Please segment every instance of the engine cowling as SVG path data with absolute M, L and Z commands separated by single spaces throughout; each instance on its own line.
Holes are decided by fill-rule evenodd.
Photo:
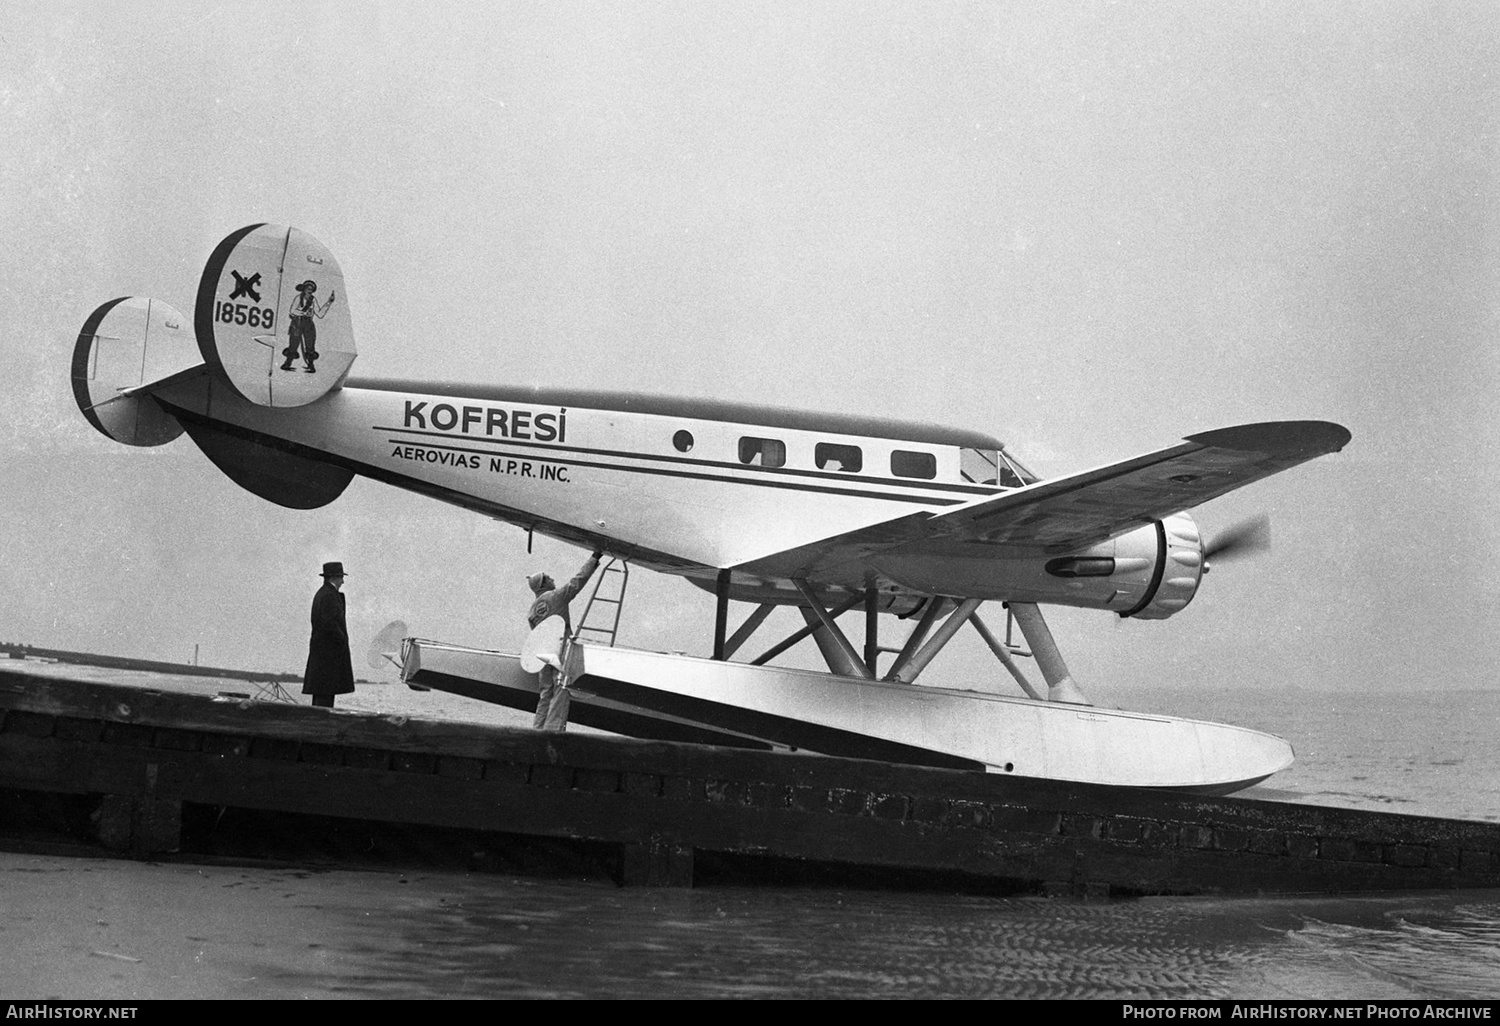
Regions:
M 1133 609 L 1120 612 L 1120 616 L 1142 619 L 1165 619 L 1186 607 L 1195 595 L 1202 578 L 1204 567 L 1203 542 L 1197 525 L 1187 513 L 1178 513 L 1157 522 L 1157 550 L 1153 568 L 1153 582 L 1148 587 L 1145 601 Z
M 1099 546 L 1082 555 L 1053 558 L 1045 563 L 1046 574 L 1076 584 L 1082 579 L 1099 578 L 1098 585 L 1109 590 L 1105 606 L 1114 610 L 1122 617 L 1163 620 L 1181 610 L 1192 600 L 1200 583 L 1204 565 L 1203 542 L 1196 524 L 1187 513 L 1178 513 L 1108 543 L 1109 553 Z

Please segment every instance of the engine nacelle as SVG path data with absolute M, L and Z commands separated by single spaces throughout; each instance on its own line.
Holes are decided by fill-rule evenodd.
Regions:
M 1086 607 L 1099 606 L 1116 611 L 1120 616 L 1142 619 L 1164 619 L 1186 607 L 1195 595 L 1203 573 L 1204 562 L 1202 537 L 1190 514 L 1178 513 L 1074 556 L 1057 557 L 1044 562 L 1043 570 L 1067 590 L 1046 598 L 1017 595 L 1025 600 Z
M 919 594 L 954 596 L 1108 610 L 1129 618 L 1162 619 L 1186 607 L 1196 593 L 1203 570 L 1203 547 L 1198 528 L 1189 514 L 1178 513 L 1110 540 L 1061 556 L 1000 558 L 984 544 L 962 544 L 920 553 L 903 552 L 872 557 L 871 562 L 902 590 Z

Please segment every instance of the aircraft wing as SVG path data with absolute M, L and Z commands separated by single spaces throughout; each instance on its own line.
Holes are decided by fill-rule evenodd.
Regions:
M 1321 455 L 1340 450 L 1352 437 L 1344 427 L 1326 422 L 1300 421 L 1243 425 L 1189 436 L 1178 445 L 1120 462 L 974 501 L 933 516 L 925 525 L 929 535 L 975 539 L 1044 551 L 1070 550 L 1095 543 L 1193 507 Z
M 1340 450 L 1352 437 L 1344 427 L 1323 421 L 1290 421 L 1243 425 L 1192 435 L 1176 445 L 1124 461 L 981 498 L 943 511 L 907 515 L 758 560 L 742 569 L 794 576 L 816 576 L 871 553 L 918 548 L 935 543 L 977 541 L 1013 547 L 1017 555 L 1073 552 L 1192 507 L 1316 457 Z

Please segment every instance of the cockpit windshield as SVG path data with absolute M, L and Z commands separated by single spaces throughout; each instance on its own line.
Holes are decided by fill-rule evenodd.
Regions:
M 1005 487 L 1019 487 L 1036 482 L 1039 478 L 1003 449 L 986 449 L 963 447 L 960 452 L 960 471 L 965 480 L 973 483 L 985 485 L 999 485 Z

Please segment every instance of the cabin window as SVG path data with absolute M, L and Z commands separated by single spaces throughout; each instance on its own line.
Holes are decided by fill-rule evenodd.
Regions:
M 1002 449 L 998 454 L 1001 462 L 1000 473 L 1000 484 L 1009 487 L 1020 487 L 1038 482 L 1040 478 L 1024 466 L 1006 451 Z
M 994 485 L 998 483 L 999 474 L 998 467 L 998 450 L 990 450 L 965 447 L 961 449 L 960 462 L 961 476 L 970 483 Z
M 675 448 L 680 452 L 686 453 L 692 449 L 694 444 L 694 437 L 689 431 L 683 430 L 678 430 L 673 437 L 673 443 Z
M 746 436 L 739 439 L 738 459 L 742 464 L 772 468 L 784 467 L 786 460 L 786 450 L 784 441 L 776 439 L 750 437 Z
M 854 473 L 862 470 L 862 451 L 858 446 L 832 443 L 818 443 L 815 447 L 815 465 L 820 470 L 829 468 L 848 473 Z
M 962 477 L 969 482 L 985 485 L 1001 485 L 1007 487 L 1019 487 L 1036 482 L 1039 478 L 1025 468 L 1006 452 L 1002 450 L 964 447 L 960 451 L 960 469 Z
M 936 477 L 937 463 L 935 455 L 931 453 L 895 450 L 891 454 L 891 470 L 894 476 L 911 478 L 932 479 Z

